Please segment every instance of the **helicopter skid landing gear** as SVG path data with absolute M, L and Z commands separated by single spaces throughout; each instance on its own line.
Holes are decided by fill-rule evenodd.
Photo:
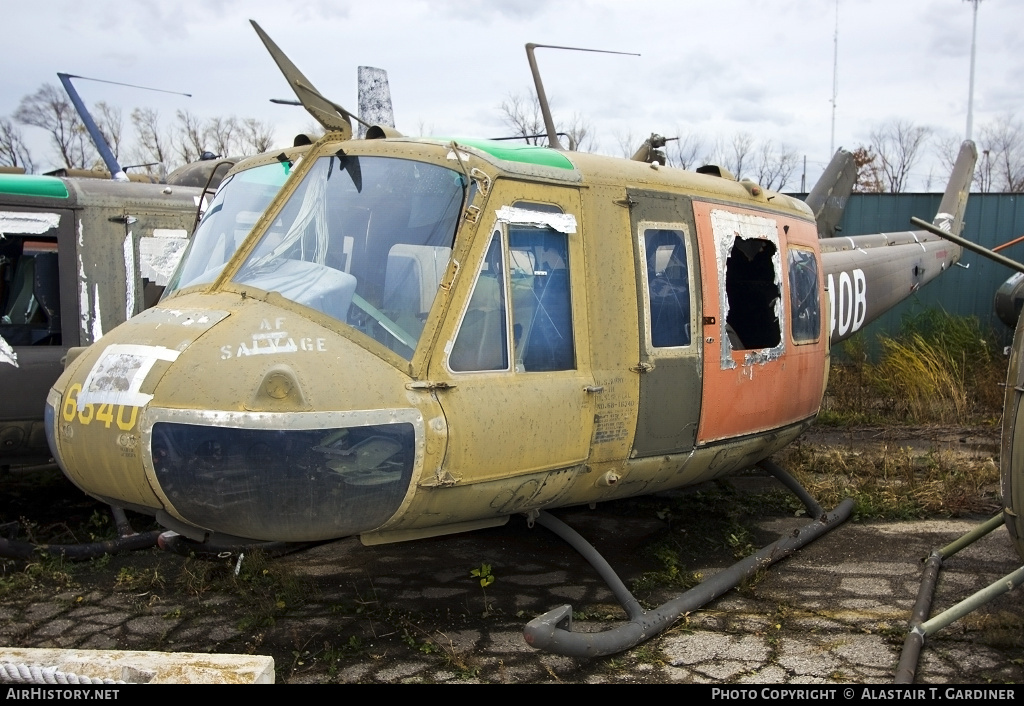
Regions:
M 39 544 L 0 537 L 0 557 L 15 559 L 31 559 L 44 554 L 61 557 L 70 561 L 86 561 L 109 554 L 146 549 L 156 545 L 159 531 L 152 531 L 137 533 L 132 529 L 122 508 L 109 504 L 118 532 L 118 537 L 114 539 L 77 544 L 60 545 L 54 544 Z
M 930 609 L 939 573 L 945 560 L 1004 524 L 1004 516 L 1001 512 L 988 521 L 977 526 L 945 547 L 933 550 L 926 560 L 917 599 L 913 608 L 908 633 L 906 637 L 894 681 L 897 684 L 913 684 L 919 659 L 927 637 L 931 636 L 961 617 L 979 608 L 1000 595 L 1024 583 L 1024 566 L 998 580 L 929 620 Z
M 824 512 L 820 506 L 794 478 L 778 465 L 766 460 L 758 464 L 798 496 L 810 515 L 816 519 L 797 531 L 772 543 L 659 607 L 645 612 L 604 558 L 586 540 L 567 525 L 543 510 L 535 520 L 569 543 L 598 571 L 628 615 L 629 623 L 604 632 L 590 633 L 572 633 L 572 605 L 563 605 L 530 621 L 524 629 L 525 641 L 535 648 L 571 657 L 590 658 L 613 654 L 630 648 L 660 633 L 672 625 L 681 615 L 695 610 L 732 589 L 749 576 L 789 555 L 848 519 L 855 503 L 850 497 L 844 500 L 832 512 Z

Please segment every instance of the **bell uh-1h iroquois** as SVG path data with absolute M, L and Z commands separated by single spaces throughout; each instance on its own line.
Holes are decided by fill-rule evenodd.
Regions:
M 54 455 L 72 481 L 96 498 L 156 516 L 162 525 L 198 541 L 225 539 L 308 541 L 358 535 L 365 544 L 398 541 L 498 525 L 517 513 L 561 531 L 544 510 L 650 493 L 706 481 L 761 463 L 807 428 L 819 410 L 828 371 L 830 342 L 842 339 L 957 261 L 960 249 L 924 232 L 820 240 L 808 205 L 712 167 L 697 173 L 636 161 L 563 151 L 550 129 L 550 148 L 477 140 L 411 139 L 371 126 L 364 140 L 353 140 L 347 112 L 326 100 L 288 63 L 289 84 L 331 131 L 294 162 L 286 155 L 226 179 L 159 304 L 115 329 L 72 361 L 47 398 L 47 431 Z M 628 635 L 603 645 L 565 629 L 572 613 L 563 607 L 531 623 L 527 635 L 532 644 L 568 654 L 606 654 L 647 638 L 675 619 L 643 612 L 630 595 Z M 975 155 L 974 144 L 965 143 L 935 222 L 959 233 Z M 828 514 L 802 492 L 815 520 L 795 546 L 768 548 L 781 555 L 849 515 L 850 500 Z M 252 228 L 237 225 L 257 194 L 280 189 Z

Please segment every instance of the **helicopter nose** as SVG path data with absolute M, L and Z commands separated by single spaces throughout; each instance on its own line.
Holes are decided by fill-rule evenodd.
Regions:
M 46 433 L 54 455 L 65 474 L 84 491 L 104 501 L 148 513 L 179 532 L 214 533 L 252 540 L 313 541 L 340 537 L 376 530 L 400 510 L 412 488 L 416 470 L 422 468 L 426 444 L 423 412 L 409 405 L 404 385 L 393 386 L 402 392 L 384 397 L 374 390 L 391 389 L 393 381 L 404 381 L 392 368 L 345 339 L 328 337 L 312 323 L 293 321 L 290 334 L 274 329 L 274 346 L 266 342 L 263 329 L 286 320 L 283 316 L 265 322 L 262 305 L 229 301 L 232 311 L 151 309 L 114 331 L 72 363 L 47 397 Z M 323 379 L 326 352 L 379 385 L 355 385 L 347 376 Z
M 413 409 L 277 414 L 238 412 L 217 412 L 150 408 L 145 424 L 152 475 L 172 514 L 187 523 L 237 537 L 284 541 L 313 541 L 347 536 L 379 527 L 399 509 L 409 489 L 418 454 L 422 449 L 423 418 Z

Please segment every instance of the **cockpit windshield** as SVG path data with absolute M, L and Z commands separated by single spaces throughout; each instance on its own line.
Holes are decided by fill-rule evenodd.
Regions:
M 286 161 L 272 163 L 241 171 L 229 177 L 222 183 L 191 240 L 188 248 L 164 293 L 164 298 L 183 288 L 214 281 L 248 235 L 256 221 L 277 194 L 291 170 L 291 164 Z
M 295 302 L 327 314 L 378 341 L 407 359 L 411 358 L 440 283 L 449 263 L 466 183 L 462 174 L 440 166 L 396 158 L 339 155 L 320 157 L 234 278 L 235 282 L 278 293 Z

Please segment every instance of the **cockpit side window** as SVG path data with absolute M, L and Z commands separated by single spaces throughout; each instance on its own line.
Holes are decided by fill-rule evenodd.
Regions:
M 789 294 L 791 314 L 791 333 L 796 344 L 816 342 L 820 336 L 821 320 L 817 263 L 812 251 L 790 247 L 788 257 L 789 281 Z
M 449 356 L 449 367 L 457 372 L 508 370 L 508 346 L 505 286 L 503 272 L 504 266 L 500 231 L 495 231 L 480 270 L 457 336 Z
M 774 266 L 777 249 L 774 243 L 766 239 L 736 237 L 727 261 L 726 272 L 726 290 L 728 298 L 728 313 L 726 320 L 729 330 L 729 337 L 734 350 L 771 348 L 779 345 L 781 338 L 778 309 L 781 293 Z
M 510 267 L 509 274 L 513 305 L 513 327 L 517 372 L 555 371 L 576 369 L 575 358 L 567 235 L 548 228 L 509 226 Z
M 546 213 L 564 213 L 563 209 L 558 205 L 549 203 L 524 201 L 518 201 L 513 203 L 513 207 L 528 210 Z
M 196 285 L 209 283 L 215 280 L 248 235 L 261 214 L 277 194 L 290 172 L 290 164 L 275 162 L 238 172 L 223 181 L 191 240 L 177 270 L 171 277 L 164 294 L 166 298 L 177 290 Z M 279 222 L 274 225 L 279 229 L 283 226 Z

